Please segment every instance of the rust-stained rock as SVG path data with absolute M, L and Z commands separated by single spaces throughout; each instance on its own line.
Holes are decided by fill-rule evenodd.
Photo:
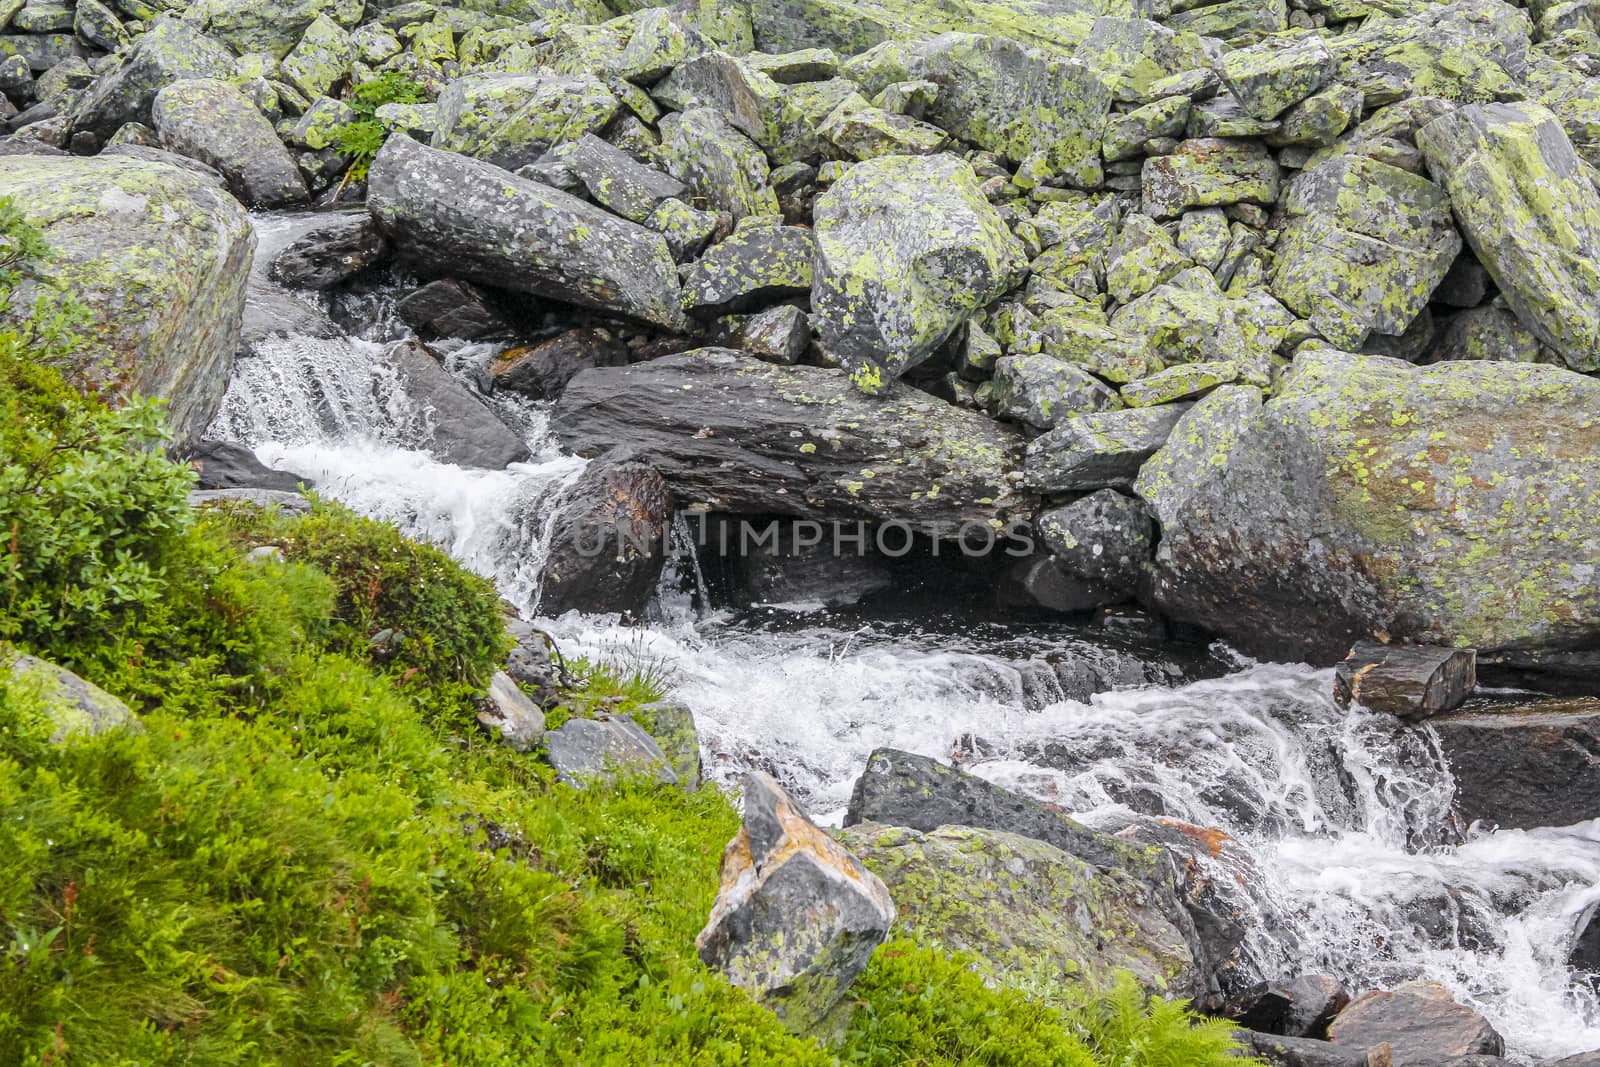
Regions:
M 1335 668 L 1334 698 L 1342 706 L 1355 704 L 1408 719 L 1423 719 L 1452 710 L 1463 703 L 1476 684 L 1476 655 L 1473 649 L 1420 645 L 1389 645 L 1366 641 L 1356 643 L 1348 657 Z
M 1369 1049 L 1388 1043 L 1393 1067 L 1441 1063 L 1455 1057 L 1478 1055 L 1499 1056 L 1504 1053 L 1504 1042 L 1488 1021 L 1475 1011 L 1455 1002 L 1447 988 L 1435 982 L 1408 982 L 1390 991 L 1371 991 L 1355 998 L 1328 1027 L 1328 1039 L 1336 1045 Z

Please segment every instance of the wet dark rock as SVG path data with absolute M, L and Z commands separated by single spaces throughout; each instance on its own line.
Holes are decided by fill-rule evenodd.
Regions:
M 1336 669 L 1333 696 L 1340 706 L 1359 705 L 1410 720 L 1426 719 L 1458 708 L 1476 685 L 1475 650 L 1434 646 L 1390 645 L 1366 641 L 1358 643 Z
M 1330 1042 L 1346 1048 L 1371 1049 L 1384 1042 L 1390 1046 L 1392 1067 L 1427 1067 L 1449 1057 L 1478 1055 L 1501 1056 L 1505 1051 L 1503 1039 L 1483 1017 L 1471 1009 L 1455 1003 L 1446 987 L 1432 982 L 1410 982 L 1390 991 L 1373 991 L 1358 996 L 1335 1018 L 1328 1031 Z
M 676 784 L 677 778 L 668 759 L 654 739 L 628 715 L 601 715 L 592 719 L 572 718 L 557 729 L 543 735 L 548 758 L 560 781 L 576 788 L 610 784 L 619 774 L 652 776 L 665 783 Z
M 819 603 L 831 607 L 851 605 L 894 586 L 894 576 L 882 558 L 870 550 L 856 551 L 856 543 L 841 541 L 838 552 L 829 530 L 816 529 L 817 543 L 808 545 L 796 534 L 809 533 L 791 522 L 780 526 L 772 549 L 746 548 L 728 561 L 734 601 L 742 605 Z M 864 543 L 870 543 L 870 532 L 858 531 Z M 753 536 L 763 536 L 766 531 L 756 530 Z
M 718 323 L 724 331 L 719 338 L 719 343 L 748 353 L 767 362 L 783 365 L 795 365 L 804 356 L 811 341 L 810 317 L 803 310 L 792 305 L 779 305 L 748 316 L 733 316 Z
M 295 473 L 266 467 L 248 447 L 236 443 L 217 440 L 200 440 L 182 451 L 181 457 L 191 465 L 197 474 L 196 488 L 204 490 L 234 488 L 255 488 L 287 492 L 299 492 L 302 485 L 315 485 L 311 479 Z
M 1041 513 L 1034 523 L 1048 550 L 1062 566 L 1080 577 L 1118 589 L 1131 591 L 1137 586 L 1145 564 L 1153 554 L 1155 541 L 1153 523 L 1143 503 L 1135 498 L 1107 489 Z
M 1063 614 L 1083 614 L 1130 599 L 1125 591 L 1086 579 L 1070 570 L 1052 555 L 1042 553 L 1015 561 L 1004 571 L 996 585 L 997 600 L 1001 607 L 1036 609 Z
M 330 288 L 383 261 L 388 253 L 388 245 L 367 210 L 358 208 L 317 213 L 296 221 L 294 232 L 271 262 L 270 274 L 273 279 L 289 287 L 320 289 Z
M 1481 820 L 1504 827 L 1525 829 L 1543 826 L 1563 826 L 1600 817 L 1600 700 L 1589 698 L 1476 702 L 1462 709 L 1428 721 L 1438 734 L 1456 783 L 1455 804 L 1465 821 Z
M 625 366 L 628 362 L 627 348 L 608 331 L 594 328 L 578 328 L 535 345 L 509 349 L 498 356 L 490 369 L 495 389 L 520 393 L 536 399 L 552 399 L 559 397 L 573 377 L 583 370 L 592 368 Z
M 1254 1032 L 1250 1030 L 1236 1031 L 1235 1036 L 1245 1047 L 1249 1054 L 1274 1067 L 1376 1067 L 1364 1049 L 1344 1048 L 1325 1041 Z
M 839 517 L 902 522 L 917 530 L 953 538 L 965 522 L 1001 525 L 1021 503 L 1011 486 L 1022 454 L 1022 437 L 982 416 L 946 405 L 906 385 L 894 383 L 877 399 L 858 394 L 842 371 L 807 366 L 778 367 L 727 349 L 702 349 L 627 367 L 590 369 L 574 378 L 556 406 L 551 426 L 564 448 L 582 455 L 595 455 L 621 443 L 650 456 L 683 505 L 705 501 L 716 511 L 826 519 Z
M 667 483 L 648 460 L 619 449 L 592 462 L 565 496 L 555 518 L 540 591 L 539 607 L 541 614 L 558 615 L 572 609 L 592 613 L 617 612 L 633 617 L 641 616 L 655 590 L 665 559 L 665 536 L 673 514 L 673 497 Z
M 510 329 L 510 323 L 489 294 L 475 285 L 458 279 L 440 279 L 424 285 L 402 297 L 396 304 L 395 310 L 400 319 L 426 337 L 474 339 L 505 333 Z
M 402 342 L 392 347 L 384 358 L 395 367 L 407 395 L 417 407 L 430 414 L 427 421 L 432 434 L 426 450 L 441 462 L 497 470 L 529 458 L 531 454 L 525 442 L 490 410 L 483 400 L 449 374 L 431 351 L 417 342 Z
M 1252 1031 L 1298 1038 L 1323 1038 L 1328 1024 L 1350 1003 L 1350 995 L 1341 981 L 1326 975 L 1303 975 L 1284 981 L 1258 984 L 1230 998 L 1225 1010 L 1226 1015 Z

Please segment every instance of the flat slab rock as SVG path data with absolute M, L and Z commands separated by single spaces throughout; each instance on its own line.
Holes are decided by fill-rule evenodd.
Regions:
M 572 718 L 557 729 L 544 735 L 548 757 L 561 782 L 577 787 L 613 781 L 618 774 L 643 774 L 653 776 L 665 783 L 676 784 L 677 778 L 668 759 L 651 736 L 628 715 L 600 715 L 593 719 Z
M 1564 826 L 1600 817 L 1600 698 L 1573 698 L 1502 702 L 1474 702 L 1458 711 L 1429 720 L 1439 737 L 1456 782 L 1455 805 L 1466 821 L 1482 820 L 1508 828 L 1526 829 L 1542 826 Z
M 1360 641 L 1335 671 L 1334 698 L 1342 706 L 1355 704 L 1408 719 L 1423 719 L 1449 711 L 1463 703 L 1476 684 L 1475 650 L 1421 646 L 1389 645 Z
M 1501 1056 L 1505 1051 L 1503 1039 L 1480 1014 L 1454 1001 L 1446 988 L 1434 982 L 1409 982 L 1389 991 L 1372 991 L 1356 997 L 1329 1026 L 1328 1036 L 1331 1043 L 1347 1047 L 1370 1049 L 1387 1042 L 1393 1067 L 1428 1067 L 1451 1058 L 1476 1055 Z

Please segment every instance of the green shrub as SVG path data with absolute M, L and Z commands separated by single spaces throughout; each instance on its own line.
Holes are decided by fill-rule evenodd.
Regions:
M 1130 973 L 1123 972 L 1109 991 L 1079 990 L 1071 997 L 1065 1015 L 1067 1026 L 1093 1049 L 1098 1062 L 1115 1067 L 1250 1067 L 1258 1061 L 1234 1056 L 1239 1046 L 1232 1036 L 1235 1024 L 1226 1019 L 1203 1019 L 1189 1009 L 1188 1002 L 1147 996 Z
M 373 160 L 388 137 L 388 129 L 374 116 L 378 107 L 389 103 L 409 104 L 422 103 L 427 99 L 422 87 L 398 72 L 387 72 L 354 86 L 346 98 L 356 117 L 335 131 L 334 142 L 339 151 L 351 157 L 353 161 L 347 173 L 346 181 L 364 181 Z

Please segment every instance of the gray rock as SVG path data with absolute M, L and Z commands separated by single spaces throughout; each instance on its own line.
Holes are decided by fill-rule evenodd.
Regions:
M 670 199 L 684 200 L 688 193 L 687 186 L 669 175 L 640 163 L 627 153 L 589 133 L 568 144 L 562 159 L 582 184 L 592 199 L 610 211 L 634 222 L 646 224 L 660 203 Z
M 701 757 L 698 733 L 692 712 L 687 706 L 673 701 L 661 701 L 639 706 L 634 715 L 640 724 L 658 744 L 673 770 L 679 786 L 690 791 L 698 789 L 702 779 Z
M 383 261 L 390 247 L 367 210 L 357 209 L 314 213 L 297 220 L 291 234 L 270 262 L 269 275 L 283 285 L 298 288 L 325 289 L 332 287 Z
M 628 362 L 626 348 L 607 331 L 579 327 L 535 345 L 510 349 L 498 355 L 490 370 L 495 389 L 516 392 L 538 399 L 554 399 L 560 395 L 574 376 L 583 370 L 601 366 L 625 366 Z
M 1365 1049 L 1344 1048 L 1321 1040 L 1261 1033 L 1249 1030 L 1235 1031 L 1235 1036 L 1250 1054 L 1272 1067 L 1373 1067 Z
M 652 90 L 655 97 L 681 112 L 704 106 L 718 112 L 765 151 L 778 166 L 799 160 L 815 161 L 824 143 L 821 127 L 825 118 L 841 103 L 857 91 L 854 83 L 846 79 L 788 85 L 782 85 L 744 60 L 716 51 L 692 59 L 678 67 Z
M 431 146 L 471 156 L 510 170 L 536 161 L 553 147 L 597 133 L 615 117 L 621 105 L 614 94 L 592 75 L 566 76 L 541 73 L 491 73 L 454 79 L 437 100 L 437 123 Z
M 1260 120 L 1271 120 L 1322 88 L 1332 77 L 1336 61 L 1319 35 L 1307 34 L 1299 37 L 1270 37 L 1251 47 L 1233 50 L 1224 55 L 1219 70 L 1222 80 L 1247 113 Z
M 488 293 L 470 283 L 454 279 L 440 279 L 415 289 L 397 301 L 395 311 L 399 318 L 425 337 L 475 339 L 507 332 L 511 327 Z
M 815 246 L 811 231 L 801 227 L 758 224 L 761 220 L 748 220 L 753 224 L 741 226 L 734 234 L 708 249 L 683 277 L 683 304 L 688 311 L 719 314 L 811 292 Z
M 258 508 L 275 510 L 287 515 L 302 515 L 310 513 L 312 506 L 311 501 L 301 493 L 259 488 L 225 488 L 221 489 L 191 491 L 188 495 L 189 504 L 196 509 L 214 505 L 224 505 L 247 504 Z
M 181 456 L 196 472 L 196 488 L 203 490 L 234 488 L 257 488 L 285 492 L 298 493 L 302 484 L 313 485 L 312 480 L 296 473 L 265 467 L 249 448 L 236 443 L 214 440 L 201 440 L 183 450 Z
M 1275 147 L 1297 145 L 1316 148 L 1330 146 L 1354 122 L 1360 119 L 1365 101 L 1359 89 L 1335 83 L 1306 98 L 1283 114 L 1277 130 L 1266 135 L 1267 143 Z
M 1526 13 L 1498 0 L 1456 0 L 1451 4 L 1429 5 L 1406 17 L 1373 19 L 1357 31 L 1334 38 L 1329 45 L 1338 62 L 1336 79 L 1362 90 L 1368 109 L 1418 96 L 1431 95 L 1469 103 L 1518 98 L 1523 94 L 1519 81 L 1527 67 L 1529 27 Z
M 1279 191 L 1279 169 L 1267 148 L 1247 141 L 1208 138 L 1183 140 L 1171 154 L 1147 158 L 1140 174 L 1144 211 L 1156 219 L 1174 218 L 1191 208 L 1251 203 L 1270 205 L 1276 201 Z
M 491 734 L 495 734 L 515 751 L 525 753 L 533 750 L 545 734 L 545 714 L 532 700 L 519 689 L 516 683 L 506 672 L 496 671 L 491 680 L 490 685 L 477 716 L 478 720 Z
M 489 164 L 423 146 L 403 135 L 392 135 L 372 165 L 368 181 L 368 206 L 402 255 L 423 267 L 502 288 L 625 315 L 672 330 L 683 325 L 676 269 L 664 240 L 657 234 L 541 184 L 516 177 Z
M 1427 362 L 1458 360 L 1486 360 L 1551 363 L 1559 362 L 1559 357 L 1544 346 L 1539 337 L 1497 299 L 1494 303 L 1457 313 L 1443 321 L 1429 352 Z
M 1131 591 L 1137 587 L 1144 565 L 1154 553 L 1155 533 L 1150 516 L 1140 500 L 1106 489 L 1041 513 L 1034 523 L 1047 548 L 1060 564 L 1075 575 L 1120 590 Z
M 668 784 L 677 784 L 677 778 L 667 758 L 653 738 L 627 715 L 601 715 L 593 719 L 573 718 L 544 736 L 548 758 L 557 773 L 558 780 L 575 788 L 612 784 L 619 776 L 648 776 Z
M 1501 1056 L 1505 1050 L 1502 1038 L 1480 1014 L 1454 1002 L 1447 988 L 1432 982 L 1408 982 L 1390 991 L 1371 991 L 1355 998 L 1329 1026 L 1329 1041 L 1340 1046 L 1370 1049 L 1387 1042 L 1393 1067 L 1425 1067 L 1447 1057 L 1476 1055 Z
M 1188 125 L 1192 104 L 1187 96 L 1177 95 L 1158 100 L 1123 114 L 1111 116 L 1108 120 L 1102 138 L 1102 154 L 1107 163 L 1138 157 L 1147 142 L 1160 137 L 1181 137 Z
M 977 309 L 1010 289 L 1026 263 L 1023 248 L 985 198 L 969 165 L 952 157 L 889 156 L 857 164 L 816 201 L 816 272 L 812 295 L 813 314 L 825 350 L 845 363 L 856 386 L 869 394 L 883 391 L 893 379 L 925 360 Z
M 1123 227 L 1111 249 L 1106 271 L 1106 289 L 1119 303 L 1125 304 L 1174 278 L 1193 264 L 1175 245 L 1165 228 L 1144 214 L 1131 214 L 1125 219 Z
M 1460 362 L 1420 369 L 1395 360 L 1314 349 L 1300 352 L 1269 403 L 1251 388 L 1226 385 L 1194 406 L 1165 447 L 1141 471 L 1137 488 L 1162 525 L 1154 599 L 1173 616 L 1223 633 L 1256 655 L 1334 663 L 1356 640 L 1384 631 L 1394 640 L 1478 648 L 1480 662 L 1552 670 L 1552 658 L 1591 646 L 1600 618 L 1600 591 L 1594 582 L 1596 449 L 1600 449 L 1600 383 L 1561 369 L 1527 364 Z M 1315 551 L 1305 542 L 1317 530 Z
M 150 116 L 164 147 L 214 167 L 223 175 L 231 191 L 248 206 L 274 207 L 306 201 L 306 186 L 291 155 L 278 138 L 270 121 L 232 86 L 219 80 L 196 78 L 176 82 L 163 88 L 154 99 Z
M 594 613 L 616 612 L 632 618 L 640 618 L 655 592 L 666 557 L 666 535 L 673 516 L 673 497 L 667 483 L 647 459 L 620 448 L 593 461 L 566 493 L 554 517 L 539 594 L 539 612 L 553 616 L 572 610 Z
M 17 55 L 23 57 L 32 71 L 37 72 L 48 71 L 78 52 L 81 47 L 72 34 L 40 34 L 36 35 L 0 35 L 0 55 L 7 56 Z
M 942 129 L 927 122 L 862 104 L 861 98 L 853 97 L 832 112 L 819 131 L 830 147 L 844 157 L 859 161 L 890 155 L 926 155 L 938 152 L 949 144 L 949 136 Z
M 193 78 L 229 79 L 234 76 L 234 59 L 219 43 L 204 35 L 190 22 L 169 16 L 158 19 L 149 31 L 139 37 L 133 48 L 117 68 L 101 76 L 75 116 L 74 128 L 88 131 L 104 139 L 111 136 L 127 122 L 148 123 L 155 95 L 164 87 L 176 81 Z
M 531 454 L 525 442 L 498 418 L 480 398 L 450 375 L 426 347 L 411 340 L 394 345 L 384 358 L 395 367 L 406 393 L 420 410 L 431 413 L 426 424 L 432 435 L 425 448 L 441 462 L 494 470 L 528 459 Z
M 316 18 L 323 13 L 331 13 L 342 22 L 358 19 L 362 10 L 361 5 L 339 0 L 196 0 L 187 10 L 186 19 L 194 22 L 207 33 L 241 53 L 266 52 L 279 59 L 288 54 Z
M 808 314 L 793 305 L 779 305 L 745 317 L 735 317 L 721 343 L 769 362 L 787 366 L 796 364 L 805 353 L 811 341 L 811 328 Z
M 115 157 L 85 158 L 30 155 L 7 158 L 0 168 L 0 195 L 15 197 L 26 218 L 41 229 L 54 255 L 37 278 L 26 278 L 14 291 L 10 314 L 14 319 L 29 312 L 44 283 L 60 286 L 88 305 L 94 320 L 84 331 L 87 343 L 75 356 L 79 372 L 113 396 L 133 392 L 167 399 L 169 424 L 180 443 L 197 438 L 213 417 L 227 384 L 238 342 L 255 237 L 247 215 L 235 200 L 205 179 L 175 167 Z
M 1600 766 L 1591 755 L 1600 745 L 1600 699 L 1521 699 L 1475 702 L 1460 710 L 1431 719 L 1428 724 L 1436 730 L 1455 779 L 1454 805 L 1466 822 L 1480 821 L 1506 828 L 1529 829 L 1542 826 L 1565 826 L 1600 817 Z
M 127 705 L 92 683 L 57 665 L 20 652 L 5 665 L 11 676 L 12 683 L 34 687 L 44 701 L 53 729 L 49 739 L 51 743 L 60 744 L 72 736 L 87 735 L 92 736 L 137 724 L 137 720 Z
M 1473 649 L 1410 645 L 1391 645 L 1365 641 L 1356 643 L 1349 656 L 1336 667 L 1333 692 L 1336 703 L 1345 708 L 1354 703 L 1372 710 L 1411 720 L 1425 719 L 1452 710 L 1464 702 L 1476 684 L 1476 657 Z
M 77 0 L 72 27 L 79 38 L 90 44 L 112 53 L 127 44 L 131 37 L 125 25 L 108 7 L 97 0 Z
M 1050 493 L 1131 487 L 1143 464 L 1163 446 L 1189 405 L 1170 405 L 1151 408 L 1113 411 L 1072 418 L 1029 444 L 1024 469 L 1025 484 L 1034 490 Z
M 991 397 L 998 416 L 1021 422 L 1039 430 L 1049 430 L 1071 417 L 1107 410 L 1120 406 L 1116 391 L 1078 367 L 1049 355 L 1020 355 L 1000 358 L 994 362 Z
M 744 779 L 745 822 L 723 854 L 721 887 L 714 907 L 696 943 L 701 960 L 777 1013 L 791 1030 L 807 1033 L 820 1027 L 887 936 L 897 912 L 884 884 L 841 845 L 816 827 L 778 784 L 764 773 L 750 772 Z
M 1600 370 L 1600 191 L 1589 181 L 1561 124 L 1546 110 L 1533 104 L 1493 104 L 1463 108 L 1433 121 L 1416 134 L 1434 177 L 1449 191 L 1454 212 L 1479 262 L 1487 269 L 1516 315 L 1576 371 Z
M 704 349 L 629 366 L 582 371 L 569 385 L 555 409 L 551 426 L 565 450 L 594 456 L 621 442 L 649 455 L 685 507 L 695 502 L 712 502 L 714 510 L 805 518 L 860 518 L 883 522 L 895 520 L 936 536 L 951 536 L 968 521 L 1001 527 L 1021 502 L 1012 485 L 1024 443 L 1020 436 L 978 413 L 956 409 L 903 384 L 891 383 L 879 399 L 860 396 L 842 371 L 807 366 L 777 367 L 728 350 Z
M 661 133 L 661 160 L 673 176 L 683 181 L 715 208 L 730 212 L 737 221 L 749 216 L 779 215 L 780 211 L 777 196 L 768 183 L 770 168 L 765 154 L 715 110 L 700 107 L 664 116 L 659 124 Z

